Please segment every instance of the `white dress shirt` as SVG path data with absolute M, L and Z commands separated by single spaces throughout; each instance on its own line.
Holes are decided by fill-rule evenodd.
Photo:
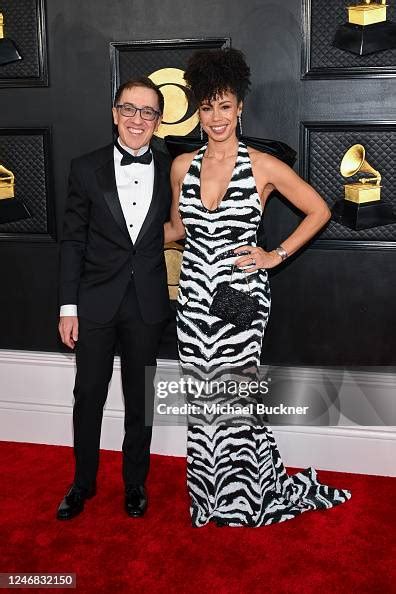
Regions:
M 154 183 L 154 159 L 149 165 L 145 164 L 135 163 L 121 166 L 122 155 L 115 145 L 114 148 L 114 163 L 116 184 L 120 203 L 130 237 L 133 243 L 135 242 L 148 212 L 151 203 Z M 61 305 L 60 312 L 60 316 L 77 316 L 77 305 L 73 304 Z M 136 156 L 143 154 L 149 149 L 148 144 L 135 151 L 124 145 L 118 137 L 119 144 L 128 152 Z

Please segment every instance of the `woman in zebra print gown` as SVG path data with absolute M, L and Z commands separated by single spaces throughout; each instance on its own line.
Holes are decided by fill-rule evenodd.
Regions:
M 228 369 L 238 368 L 238 373 L 250 372 L 259 365 L 262 341 L 270 310 L 270 292 L 267 270 L 279 264 L 285 256 L 295 252 L 315 234 L 329 218 L 329 211 L 321 197 L 286 165 L 274 157 L 247 147 L 237 139 L 236 129 L 245 93 L 249 86 L 249 70 L 240 51 L 229 49 L 197 53 L 190 60 L 185 76 L 199 104 L 201 126 L 208 136 L 208 142 L 198 152 L 178 156 L 173 163 L 171 178 L 174 195 L 170 222 L 165 225 L 165 242 L 186 237 L 179 286 L 177 325 L 179 357 L 183 366 L 191 366 L 208 377 L 214 377 L 224 365 Z M 272 432 L 268 426 L 249 420 L 232 423 L 220 419 L 203 422 L 201 415 L 198 423 L 190 422 L 188 429 L 187 454 L 187 481 L 191 502 L 192 524 L 199 527 L 213 521 L 220 525 L 257 527 L 290 519 L 306 511 L 334 507 L 350 498 L 350 492 L 323 485 L 317 480 L 315 470 L 310 468 L 293 476 L 287 475 Z M 307 216 L 282 244 L 281 249 L 268 252 L 258 247 L 256 235 L 267 197 L 275 187 Z M 252 294 L 258 299 L 260 306 L 256 319 L 248 329 L 241 329 L 212 315 L 209 310 L 218 284 L 229 281 L 233 263 L 237 268 L 232 282 L 235 289 L 246 290 L 246 278 Z

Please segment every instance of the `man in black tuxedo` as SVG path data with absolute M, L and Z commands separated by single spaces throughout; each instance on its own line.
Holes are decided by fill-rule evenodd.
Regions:
M 75 402 L 73 412 L 75 467 L 74 482 L 58 508 L 57 519 L 71 519 L 83 511 L 85 500 L 95 495 L 102 416 L 112 372 L 115 347 L 119 344 L 125 409 L 125 435 L 122 448 L 126 511 L 130 517 L 143 516 L 147 506 L 145 482 L 148 473 L 151 432 L 150 420 L 153 404 L 153 378 L 160 338 L 170 313 L 164 252 L 163 224 L 168 219 L 171 200 L 169 180 L 170 158 L 151 144 L 152 136 L 160 125 L 164 102 L 161 92 L 148 78 L 127 81 L 117 92 L 113 109 L 113 120 L 118 129 L 118 138 L 116 142 L 72 161 L 61 251 L 60 282 L 60 315 L 59 330 L 63 343 L 76 350 L 77 372 L 74 391 Z M 150 366 L 149 380 L 145 379 L 145 366 Z

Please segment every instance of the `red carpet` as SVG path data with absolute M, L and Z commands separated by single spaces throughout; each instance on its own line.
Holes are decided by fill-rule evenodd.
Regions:
M 123 495 L 121 477 L 121 455 L 117 452 L 102 451 L 97 497 L 87 502 L 83 515 L 67 523 L 55 520 L 56 508 L 72 476 L 72 450 L 68 448 L 3 442 L 0 446 L 2 486 L 0 572 L 73 572 L 77 574 L 77 591 L 83 593 L 152 593 L 281 594 L 396 593 L 396 517 L 396 479 L 392 478 L 324 472 L 319 472 L 320 481 L 352 490 L 353 497 L 349 502 L 332 510 L 309 512 L 294 520 L 263 528 L 218 528 L 212 525 L 198 530 L 190 527 L 185 484 L 185 459 L 153 456 L 148 486 L 150 505 L 146 518 L 137 520 L 129 519 L 123 511 Z

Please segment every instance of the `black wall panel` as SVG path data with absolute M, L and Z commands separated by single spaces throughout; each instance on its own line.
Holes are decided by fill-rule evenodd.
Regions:
M 109 41 L 230 36 L 233 46 L 244 50 L 252 68 L 253 88 L 246 102 L 244 117 L 244 132 L 249 135 L 280 139 L 298 150 L 300 121 L 396 120 L 395 79 L 301 81 L 301 1 L 240 0 L 120 0 L 116 2 L 49 0 L 47 4 L 49 88 L 0 89 L 1 127 L 52 127 L 53 200 L 56 206 L 57 224 L 60 233 L 70 158 L 110 142 L 112 133 Z M 263 360 L 269 363 L 317 365 L 367 365 L 396 364 L 396 341 L 394 305 L 396 301 L 396 254 L 393 250 L 315 249 L 308 247 L 272 274 L 272 314 L 264 342 Z M 55 351 L 62 349 L 57 337 L 57 245 L 1 241 L 0 246 L 1 285 L 0 298 L 0 347 Z M 265 224 L 269 248 L 276 246 L 299 220 L 298 215 L 275 196 L 266 209 Z M 168 334 L 164 341 L 163 355 L 173 356 L 174 348 Z

